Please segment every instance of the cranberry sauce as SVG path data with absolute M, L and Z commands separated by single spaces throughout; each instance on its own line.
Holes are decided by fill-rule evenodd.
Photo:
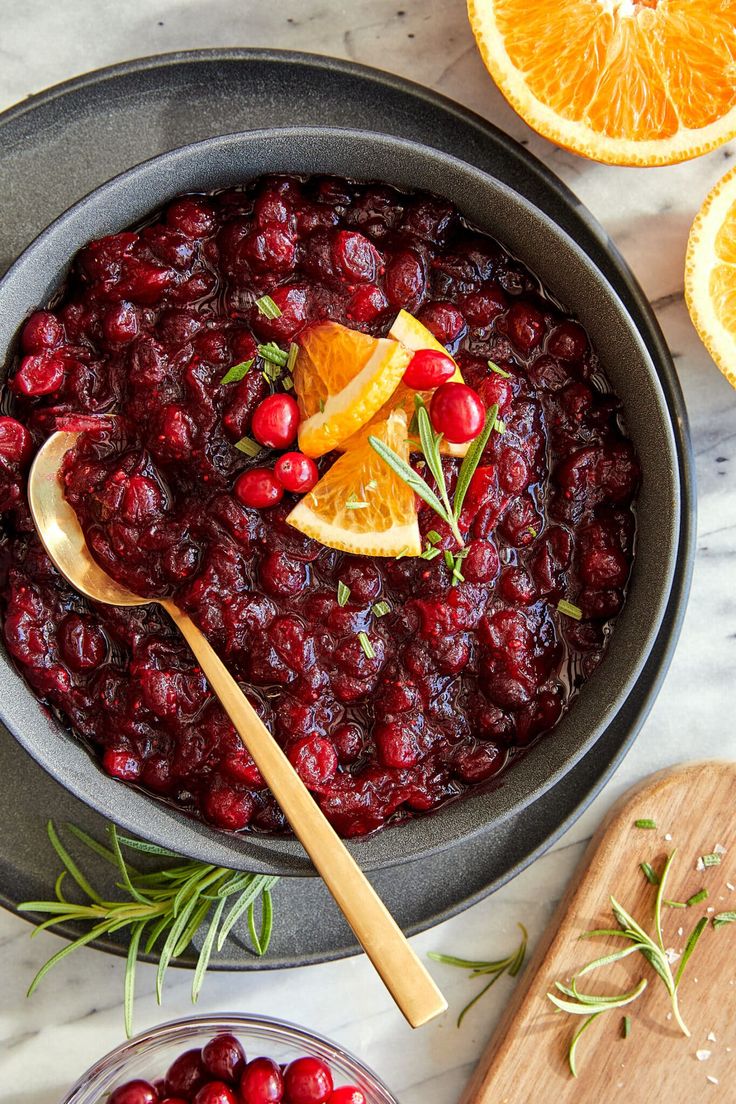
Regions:
M 156 608 L 114 609 L 85 602 L 58 577 L 33 534 L 21 482 L 34 447 L 56 427 L 104 427 L 85 435 L 66 469 L 66 485 L 95 555 L 109 572 L 141 594 L 173 593 L 221 654 L 333 824 L 346 836 L 364 835 L 391 821 L 427 811 L 496 775 L 516 752 L 552 727 L 601 658 L 624 595 L 633 553 L 638 463 L 585 330 L 546 295 L 538 280 L 495 241 L 468 226 L 450 203 L 436 197 L 330 178 L 267 178 L 216 195 L 180 197 L 144 227 L 90 243 L 76 258 L 68 284 L 53 308 L 30 317 L 9 386 L 16 419 L 0 419 L 0 503 L 6 525 L 1 557 L 5 644 L 33 690 L 98 750 L 105 771 L 175 802 L 225 830 L 284 831 L 284 819 L 182 640 Z M 238 474 L 265 463 L 233 447 L 250 429 L 254 409 L 275 385 L 257 353 L 258 342 L 290 343 L 309 322 L 329 318 L 376 335 L 385 335 L 400 307 L 414 313 L 450 350 L 487 407 L 497 402 L 505 431 L 494 432 L 467 494 L 460 524 L 468 543 L 460 584 L 454 586 L 444 558 L 368 559 L 335 552 L 301 535 L 284 522 L 297 496 L 260 509 L 245 507 L 232 492 Z M 442 549 L 454 544 L 438 516 L 420 502 L 421 533 L 437 531 Z M 255 365 L 240 382 L 221 384 L 229 367 L 255 357 Z M 260 314 L 255 301 L 268 292 L 281 312 L 276 319 Z M 444 467 L 452 487 L 459 462 L 447 459 Z M 351 590 L 346 605 L 337 603 L 340 580 Z M 560 599 L 572 604 L 572 617 L 557 610 Z

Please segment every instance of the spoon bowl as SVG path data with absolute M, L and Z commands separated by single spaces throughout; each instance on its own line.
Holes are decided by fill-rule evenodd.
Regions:
M 41 542 L 58 570 L 76 590 L 94 601 L 129 607 L 159 602 L 186 639 L 203 672 L 294 831 L 403 1014 L 412 1027 L 418 1027 L 447 1009 L 446 1001 L 404 935 L 260 718 L 239 686 L 196 625 L 170 598 L 145 599 L 120 586 L 94 561 L 75 512 L 66 499 L 61 475 L 65 454 L 75 446 L 79 433 L 62 431 L 53 434 L 37 453 L 29 474 L 28 495 L 31 512 Z

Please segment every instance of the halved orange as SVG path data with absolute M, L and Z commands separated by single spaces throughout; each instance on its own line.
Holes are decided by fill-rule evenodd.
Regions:
M 366 434 L 337 460 L 309 493 L 305 495 L 287 517 L 288 524 L 325 545 L 351 553 L 375 556 L 420 555 L 421 543 L 414 492 L 378 455 L 368 442 Z M 407 417 L 401 409 L 390 414 L 384 422 L 373 426 L 371 432 L 385 442 L 406 461 L 409 457 Z
M 533 129 L 557 144 L 592 159 L 617 164 L 649 166 L 681 162 L 715 148 L 736 135 L 736 0 L 472 0 L 468 0 L 469 17 L 484 63 L 506 99 Z
M 691 229 L 688 245 L 685 276 L 685 291 L 688 308 L 693 322 L 701 338 L 715 362 L 732 386 L 736 387 L 736 168 L 721 179 L 706 199 Z
M 387 338 L 377 339 L 328 320 L 306 329 L 299 339 L 299 349 L 293 373 L 294 386 L 303 420 L 299 428 L 299 448 L 308 456 L 317 457 L 336 448 L 373 417 L 395 391 L 411 358 L 411 352 L 398 342 Z
M 405 347 L 414 352 L 424 349 L 433 349 L 447 354 L 447 350 L 421 322 L 408 312 L 402 309 L 395 319 L 388 336 L 402 343 Z M 369 423 L 371 427 L 386 420 L 391 410 L 399 408 L 404 410 L 410 422 L 415 410 L 414 398 L 417 392 L 401 382 L 382 408 L 378 410 Z M 440 451 L 444 454 L 464 458 L 470 443 L 456 444 L 442 440 Z M 458 382 L 464 382 L 458 365 L 451 380 Z M 432 392 L 418 392 L 428 405 Z M 352 446 L 352 440 L 347 440 L 340 448 L 348 448 Z

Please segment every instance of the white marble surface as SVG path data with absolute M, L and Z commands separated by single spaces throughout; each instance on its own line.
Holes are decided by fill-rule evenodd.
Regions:
M 536 136 L 510 110 L 485 74 L 468 28 L 463 0 L 419 4 L 416 0 L 281 0 L 268 4 L 247 0 L 14 0 L 5 0 L 0 27 L 0 108 L 72 75 L 142 54 L 207 46 L 277 46 L 331 54 L 386 68 L 430 86 L 470 106 L 525 143 L 571 186 L 610 232 L 650 296 L 673 351 L 687 400 L 697 460 L 700 495 L 698 554 L 691 601 L 682 638 L 664 689 L 633 750 L 600 797 L 556 847 L 507 887 L 463 915 L 414 940 L 421 955 L 432 948 L 488 958 L 515 945 L 515 922 L 522 917 L 537 940 L 591 833 L 612 801 L 627 787 L 655 769 L 692 757 L 736 756 L 733 677 L 736 654 L 736 394 L 716 371 L 690 324 L 682 297 L 684 252 L 689 225 L 706 192 L 730 165 L 736 143 L 691 164 L 647 171 L 604 167 L 562 152 Z M 405 1104 L 451 1104 L 456 1100 L 513 984 L 504 979 L 457 1031 L 452 1014 L 412 1035 L 389 1003 L 365 958 L 299 970 L 255 975 L 212 975 L 205 983 L 200 1010 L 246 1009 L 296 1019 L 343 1042 L 376 1068 Z M 8 1104 L 52 1104 L 85 1067 L 122 1038 L 122 962 L 87 949 L 66 960 L 28 1002 L 23 993 L 36 968 L 62 943 L 46 933 L 31 943 L 27 924 L 3 911 L 0 924 L 0 1099 Z M 163 1010 L 155 1005 L 152 968 L 139 969 L 136 1026 L 140 1029 L 189 1012 L 189 974 L 171 972 Z M 476 988 L 461 972 L 433 965 L 455 1014 Z M 726 1077 L 725 1054 L 707 1071 Z

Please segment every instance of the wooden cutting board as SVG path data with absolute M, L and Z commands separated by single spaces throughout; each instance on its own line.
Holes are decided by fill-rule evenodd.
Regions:
M 577 1051 L 578 1077 L 573 1079 L 567 1061 L 568 1042 L 585 1018 L 556 1011 L 546 995 L 558 980 L 566 984 L 588 962 L 626 944 L 608 937 L 579 940 L 584 929 L 615 927 L 608 897 L 612 894 L 649 933 L 653 933 L 653 907 L 656 888 L 648 883 L 638 864 L 648 861 L 659 873 L 668 854 L 678 848 L 667 882 L 666 896 L 682 902 L 705 887 L 709 898 L 689 908 L 662 908 L 664 947 L 681 953 L 698 918 L 736 909 L 736 763 L 711 761 L 690 764 L 653 775 L 623 797 L 596 833 L 548 930 L 520 979 L 503 1019 L 489 1043 L 463 1099 L 463 1104 L 633 1104 L 689 1104 L 698 1100 L 736 1103 L 736 923 L 716 929 L 708 924 L 686 968 L 679 991 L 680 1009 L 692 1037 L 683 1036 L 673 1019 L 666 987 L 638 953 L 586 975 L 578 984 L 580 991 L 601 994 L 624 993 L 646 976 L 650 984 L 639 999 L 624 1009 L 607 1012 L 596 1019 L 582 1036 Z M 723 849 L 720 865 L 697 870 L 698 857 Z M 635 820 L 648 818 L 657 823 L 655 831 L 635 827 Z M 623 1014 L 629 1014 L 631 1023 L 629 1038 L 623 1038 Z

